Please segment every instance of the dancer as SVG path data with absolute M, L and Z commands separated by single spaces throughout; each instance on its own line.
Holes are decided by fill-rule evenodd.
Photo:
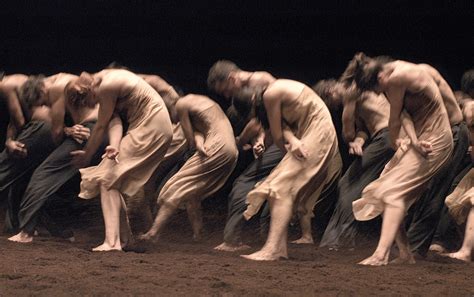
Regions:
M 302 237 L 295 242 L 302 243 L 308 243 L 313 241 L 311 229 L 311 219 L 313 215 L 313 209 L 323 189 L 337 181 L 342 164 L 338 150 L 336 134 L 328 110 L 322 101 L 310 88 L 299 82 L 283 79 L 279 79 L 270 84 L 265 84 L 264 80 L 260 80 L 260 86 L 265 90 L 246 89 L 241 94 L 243 101 L 250 101 L 253 96 L 255 112 L 264 127 L 269 127 L 274 142 L 283 152 L 287 152 L 280 163 L 274 169 L 267 178 L 248 194 L 247 199 L 248 207 L 244 214 L 247 220 L 257 213 L 262 204 L 266 199 L 270 204 L 271 214 L 270 231 L 264 247 L 260 251 L 242 257 L 252 260 L 277 260 L 281 258 L 287 258 L 287 228 L 294 210 L 298 214 L 302 231 Z
M 394 152 L 390 144 L 388 125 L 390 106 L 385 96 L 369 92 L 360 93 L 355 90 L 351 80 L 344 83 L 333 80 L 325 80 L 317 83 L 314 88 L 316 92 L 320 95 L 327 105 L 333 109 L 340 105 L 344 105 L 343 116 L 344 120 L 343 124 L 346 138 L 349 145 L 349 154 L 357 156 L 339 181 L 339 197 L 337 201 L 336 208 L 324 233 L 320 246 L 335 249 L 343 247 L 354 247 L 357 239 L 363 236 L 368 237 L 368 233 L 373 229 L 374 222 L 364 224 L 355 220 L 352 210 L 352 202 L 360 197 L 363 189 L 370 183 L 379 177 L 385 165 L 392 157 Z
M 0 82 L 0 100 L 5 100 L 9 112 L 10 120 L 7 132 L 7 138 L 4 151 L 0 155 L 0 193 L 5 193 L 7 200 L 7 209 L 5 225 L 6 232 L 17 232 L 19 223 L 18 220 L 18 212 L 21 198 L 28 182 L 33 171 L 48 155 L 55 147 L 52 137 L 51 130 L 51 117 L 50 110 L 39 97 L 34 100 L 22 101 L 20 97 L 29 92 L 29 84 L 25 83 L 29 77 L 21 74 L 15 74 L 4 76 Z
M 354 217 L 358 220 L 364 221 L 372 219 L 383 213 L 383 221 L 380 239 L 374 254 L 359 264 L 379 266 L 388 264 L 389 257 L 392 244 L 396 240 L 399 250 L 399 258 L 393 261 L 400 263 L 415 263 L 414 258 L 409 248 L 404 227 L 402 223 L 406 210 L 424 190 L 428 182 L 448 160 L 453 149 L 453 141 L 449 123 L 449 119 L 438 87 L 436 83 L 424 67 L 404 61 L 398 61 L 387 62 L 382 59 L 366 57 L 362 52 L 355 55 L 352 62 L 354 79 L 361 90 L 372 90 L 385 93 L 390 103 L 390 110 L 389 129 L 392 146 L 398 150 L 386 166 L 380 177 L 365 188 L 360 199 L 353 202 Z M 399 136 L 402 125 L 408 137 L 400 140 Z
M 445 199 L 455 178 L 463 169 L 465 156 L 469 146 L 469 131 L 466 125 L 463 121 L 463 115 L 453 92 L 448 84 L 437 70 L 428 64 L 419 64 L 418 66 L 422 68 L 431 76 L 438 86 L 445 107 L 448 115 L 453 137 L 454 149 L 448 161 L 438 173 L 433 177 L 428 186 L 427 190 L 417 202 L 410 211 L 412 214 L 411 220 L 407 221 L 408 227 L 407 234 L 411 250 L 417 257 L 425 257 L 434 236 L 436 229 L 432 226 L 437 226 L 439 222 Z
M 66 73 L 60 73 L 46 78 L 29 77 L 27 83 L 29 91 L 24 93 L 22 99 L 26 101 L 33 101 L 42 100 L 49 106 L 53 107 L 54 117 L 54 124 L 64 129 L 64 135 L 55 135 L 56 139 L 63 139 L 61 143 L 35 170 L 21 201 L 19 216 L 20 223 L 19 227 L 21 231 L 8 240 L 24 243 L 32 241 L 39 217 L 48 215 L 44 210 L 45 205 L 52 205 L 60 201 L 70 209 L 79 189 L 71 189 L 69 182 L 78 177 L 80 171 L 71 164 L 71 152 L 82 149 L 85 145 L 92 129 L 97 121 L 98 107 L 93 105 L 89 106 L 85 99 L 77 100 L 66 100 L 65 95 L 66 86 L 77 81 L 78 76 Z M 54 221 L 50 220 L 46 227 L 53 235 L 74 241 L 72 230 L 64 231 L 62 227 L 56 225 Z M 70 127 L 64 127 L 64 117 L 66 113 L 71 118 L 74 125 Z M 99 156 L 95 156 L 95 163 L 98 163 Z M 68 184 L 67 189 L 62 187 Z
M 92 75 L 83 71 L 77 81 L 67 87 L 66 95 L 69 100 L 80 100 L 84 97 L 91 104 L 100 103 L 98 120 L 84 149 L 72 152 L 74 164 L 79 167 L 87 166 L 100 145 L 106 131 L 109 126 L 109 145 L 105 151 L 104 158 L 98 166 L 91 167 L 80 170 L 82 178 L 80 197 L 86 199 L 96 197 L 100 193 L 105 225 L 105 241 L 92 251 L 100 251 L 122 250 L 120 238 L 120 211 L 126 200 L 137 193 L 147 181 L 164 156 L 170 144 L 172 137 L 172 127 L 168 112 L 163 101 L 157 92 L 141 78 L 126 70 L 107 69 Z M 125 113 L 125 118 L 129 125 L 127 132 L 122 139 L 122 128 L 120 120 L 116 114 L 121 112 Z
M 202 225 L 201 201 L 216 192 L 225 182 L 234 169 L 238 154 L 231 125 L 218 104 L 207 97 L 198 95 L 190 94 L 178 100 L 176 104 L 176 109 L 189 146 L 196 149 L 196 153 L 188 160 L 179 171 L 166 182 L 161 191 L 158 198 L 159 210 L 153 225 L 148 232 L 140 237 L 144 240 L 150 240 L 157 236 L 173 213 L 181 206 L 185 206 L 192 226 L 194 240 L 200 240 Z
M 245 146 L 251 146 L 255 157 L 256 157 L 236 179 L 232 185 L 232 189 L 229 195 L 228 212 L 226 223 L 224 230 L 224 242 L 214 248 L 217 250 L 233 252 L 250 248 L 248 245 L 243 244 L 241 237 L 241 233 L 244 222 L 243 214 L 246 208 L 246 199 L 247 195 L 254 187 L 259 182 L 268 176 L 275 166 L 276 167 L 283 157 L 282 151 L 275 145 L 271 143 L 271 139 L 265 138 L 265 134 L 261 125 L 257 120 L 252 118 L 249 111 L 250 111 L 252 103 L 249 104 L 236 100 L 231 106 L 234 113 L 234 117 L 240 120 L 242 128 L 239 135 L 236 139 L 237 146 L 243 150 Z M 249 83 L 255 85 L 255 80 L 249 81 L 253 78 L 259 77 L 239 69 L 233 62 L 222 60 L 217 62 L 211 67 L 208 77 L 208 88 L 225 97 L 233 96 L 237 95 L 238 89 L 230 89 L 229 84 L 233 77 L 243 77 L 242 72 L 247 74 L 248 79 L 244 80 Z M 260 215 L 260 233 L 262 234 L 266 228 L 269 215 L 268 205 L 266 203 Z M 265 78 L 267 84 L 276 80 L 271 74 L 264 72 L 258 72 L 260 76 Z

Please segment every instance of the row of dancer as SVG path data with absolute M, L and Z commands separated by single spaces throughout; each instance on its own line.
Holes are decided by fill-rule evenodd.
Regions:
M 239 230 L 243 221 L 257 214 L 266 200 L 272 217 L 267 241 L 261 250 L 245 257 L 255 260 L 272 260 L 287 256 L 287 227 L 294 213 L 301 221 L 302 237 L 295 243 L 312 243 L 311 219 L 314 210 L 331 214 L 331 205 L 337 201 L 336 209 L 324 237 L 337 237 L 344 232 L 330 232 L 339 213 L 347 217 L 348 201 L 363 197 L 354 203 L 355 218 L 365 220 L 385 212 L 380 243 L 374 255 L 361 263 L 373 265 L 387 264 L 390 247 L 397 236 L 402 261 L 413 261 L 401 224 L 404 212 L 424 190 L 429 180 L 451 161 L 452 131 L 446 129 L 446 121 L 457 103 L 445 98 L 444 81 L 432 67 L 379 58 L 373 59 L 356 54 L 339 82 L 318 84 L 315 88 L 330 106 L 341 104 L 336 97 L 343 98 L 343 135 L 349 142 L 351 153 L 363 156 L 357 159 L 336 186 L 342 169 L 336 132 L 328 108 L 315 92 L 302 83 L 275 78 L 266 72 L 247 72 L 226 61 L 217 62 L 210 70 L 208 84 L 211 89 L 227 97 L 233 97 L 234 114 L 245 123 L 245 128 L 235 140 L 228 120 L 215 102 L 204 96 L 190 95 L 179 98 L 165 82 L 156 83 L 156 77 L 137 75 L 125 70 L 105 70 L 93 75 L 85 73 L 66 82 L 57 93 L 61 107 L 54 106 L 54 92 L 49 91 L 52 78 L 44 79 L 30 97 L 38 101 L 35 106 L 46 108 L 42 103 L 47 102 L 51 113 L 52 148 L 55 144 L 54 131 L 64 132 L 75 145 L 59 150 L 64 156 L 60 167 L 47 159 L 34 171 L 21 203 L 19 233 L 9 239 L 22 242 L 31 240 L 34 228 L 25 228 L 28 215 L 37 218 L 44 205 L 69 180 L 64 176 L 47 195 L 36 189 L 34 184 L 45 185 L 48 178 L 39 174 L 53 168 L 60 168 L 77 176 L 77 169 L 99 161 L 108 133 L 108 143 L 99 165 L 82 169 L 81 198 L 92 198 L 100 194 L 106 230 L 104 243 L 94 250 L 121 250 L 124 238 L 120 239 L 120 225 L 127 227 L 127 220 L 121 221 L 120 209 L 124 207 L 128 218 L 132 214 L 150 218 L 149 209 L 144 207 L 147 186 L 164 166 L 185 145 L 196 151 L 164 185 L 158 197 L 160 208 L 152 227 L 139 239 L 146 240 L 156 237 L 172 213 L 182 205 L 187 209 L 195 237 L 199 239 L 202 226 L 200 202 L 221 187 L 234 168 L 237 157 L 237 145 L 251 145 L 257 158 L 235 182 L 229 205 L 229 215 L 225 230 L 225 241 L 216 249 L 231 250 L 244 248 L 239 239 Z M 74 105 L 91 109 L 96 121 L 94 129 L 85 129 L 83 119 L 76 119 L 74 127 L 63 129 L 63 122 L 53 119 L 64 118 L 64 111 L 71 113 Z M 28 150 L 17 136 L 14 148 L 11 139 L 7 147 L 10 155 L 20 155 Z M 29 188 L 39 199 L 26 199 Z M 370 89 L 379 93 L 384 91 L 388 99 L 381 95 L 370 94 Z M 349 200 L 343 186 L 353 184 L 348 191 Z M 407 137 L 400 137 L 401 124 Z M 369 146 L 376 143 L 374 152 L 370 154 Z M 375 158 L 376 167 L 372 168 L 371 158 Z M 128 126 L 124 135 L 122 121 Z M 333 193 L 339 187 L 339 199 Z

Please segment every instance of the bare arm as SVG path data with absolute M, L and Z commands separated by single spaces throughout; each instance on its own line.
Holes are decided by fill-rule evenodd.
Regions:
M 401 115 L 403 107 L 403 99 L 405 91 L 405 88 L 401 86 L 394 86 L 389 88 L 386 95 L 390 103 L 389 129 L 390 140 L 392 148 L 397 149 L 396 141 L 397 141 L 400 132 L 401 124 Z
M 269 95 L 267 90 L 267 92 L 264 96 L 264 103 L 268 118 L 269 122 L 270 129 L 274 143 L 279 147 L 282 152 L 286 152 L 286 147 L 285 149 L 283 134 L 282 129 L 281 106 L 281 100 L 277 93 L 274 97 Z
M 100 94 L 98 120 L 83 151 L 74 151 L 70 153 L 73 157 L 72 163 L 77 167 L 83 167 L 87 166 L 102 142 L 106 131 L 108 127 L 115 108 L 116 101 L 119 93 L 119 88 L 115 88 L 112 86 L 106 86 L 102 88 L 98 95 Z
M 113 116 L 111 120 L 110 121 L 108 128 L 109 142 L 109 146 L 111 146 L 117 149 L 118 149 L 123 135 L 123 127 L 122 122 L 120 118 L 117 114 L 113 114 Z
M 355 123 L 355 118 L 356 106 L 357 102 L 354 100 L 347 100 L 344 102 L 344 106 L 342 116 L 342 120 L 343 128 L 342 126 L 343 137 L 346 142 L 347 143 L 351 142 L 356 136 Z
M 196 148 L 196 145 L 194 135 L 194 130 L 189 116 L 188 107 L 187 103 L 184 102 L 184 100 L 179 100 L 176 106 L 177 111 L 184 134 L 190 148 Z
M 56 144 L 60 143 L 63 137 L 64 125 L 65 109 L 66 111 L 64 89 L 53 85 L 49 92 L 51 112 L 52 126 L 52 135 L 53 139 Z

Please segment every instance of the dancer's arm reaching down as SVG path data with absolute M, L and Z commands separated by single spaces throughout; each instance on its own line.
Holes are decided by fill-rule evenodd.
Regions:
M 356 126 L 355 122 L 356 122 L 355 118 L 356 106 L 357 103 L 356 100 L 352 100 L 344 99 L 344 104 L 342 116 L 342 125 L 343 123 L 342 131 L 344 140 L 348 143 L 352 142 L 355 139 L 356 135 L 356 130 L 355 126 Z
M 118 96 L 119 88 L 113 88 L 113 86 L 105 86 L 100 94 L 98 94 L 100 104 L 99 109 L 98 120 L 84 149 L 71 152 L 73 156 L 72 162 L 76 167 L 81 168 L 87 166 L 90 162 L 93 156 L 101 144 L 114 112 L 115 107 Z
M 282 152 L 286 152 L 284 136 L 283 135 L 282 128 L 281 105 L 281 92 L 268 90 L 264 95 L 263 99 L 265 108 L 267 115 L 271 133 L 272 135 L 273 141 Z
M 356 121 L 356 128 L 357 126 L 355 137 L 353 140 L 348 143 L 349 147 L 349 154 L 358 155 L 358 156 L 362 156 L 363 152 L 363 147 L 365 143 L 369 137 L 367 132 L 362 129 L 366 126 L 358 119 Z
M 120 144 L 123 134 L 123 127 L 122 122 L 120 118 L 117 114 L 113 114 L 113 116 L 110 122 L 108 127 L 109 145 L 106 147 L 105 152 L 102 157 L 103 158 L 107 157 L 108 158 L 114 160 L 118 163 L 119 148 Z

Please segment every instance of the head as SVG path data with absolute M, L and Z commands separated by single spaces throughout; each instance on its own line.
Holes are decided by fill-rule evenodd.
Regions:
M 248 117 L 256 117 L 264 128 L 267 129 L 269 128 L 269 124 L 267 115 L 263 100 L 263 90 L 256 88 L 252 88 L 244 87 L 234 96 L 233 100 L 233 104 L 236 108 L 240 114 L 244 114 Z
M 22 102 L 29 108 L 45 104 L 46 100 L 46 94 L 45 79 L 44 75 L 39 75 L 35 76 L 29 76 L 28 78 L 19 89 L 19 97 Z
M 320 80 L 317 84 L 313 86 L 313 90 L 321 97 L 330 110 L 335 110 L 339 109 L 342 105 L 345 88 L 344 84 L 334 79 L 328 79 L 326 80 Z
M 68 102 L 74 106 L 93 106 L 98 103 L 98 98 L 96 97 L 92 87 L 94 80 L 93 76 L 89 73 L 83 71 L 80 76 L 75 80 L 72 81 L 67 84 L 65 89 L 66 97 L 67 102 Z
M 242 86 L 242 82 L 238 76 L 238 72 L 242 70 L 234 63 L 230 61 L 226 60 L 219 60 L 210 68 L 207 81 L 208 88 L 213 91 L 227 98 L 230 98 L 237 93 Z
M 474 69 L 470 69 L 463 74 L 461 81 L 461 89 L 462 91 L 470 96 L 470 98 L 474 98 Z
M 385 56 L 380 56 L 373 58 L 367 56 L 363 53 L 357 53 L 349 63 L 348 66 L 341 77 L 341 81 L 346 85 L 355 81 L 357 86 L 360 91 L 372 91 L 378 94 L 382 92 L 384 88 L 380 85 L 379 81 L 383 74 L 382 72 L 384 65 L 393 60 L 389 57 Z
M 116 61 L 111 62 L 108 66 L 104 69 L 119 69 L 130 70 L 129 68 Z

